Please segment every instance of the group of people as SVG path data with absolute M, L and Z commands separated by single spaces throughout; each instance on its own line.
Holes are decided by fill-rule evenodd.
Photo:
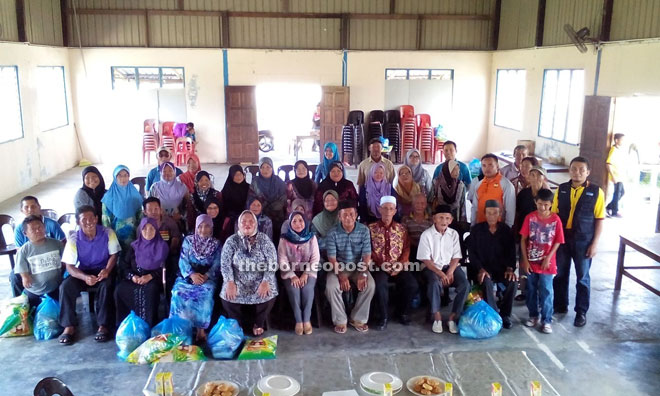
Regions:
M 131 309 L 152 326 L 158 321 L 160 294 L 171 295 L 168 314 L 192 321 L 198 342 L 204 341 L 213 316 L 221 310 L 257 336 L 263 334 L 277 295 L 284 292 L 292 308 L 296 334 L 312 334 L 311 315 L 316 292 L 328 300 L 335 333 L 346 333 L 348 324 L 359 332 L 368 332 L 370 321 L 377 331 L 386 329 L 390 316 L 389 283 L 397 285 L 393 314 L 404 325 L 410 324 L 413 301 L 423 285 L 428 299 L 433 332 L 442 333 L 441 301 L 444 289 L 452 287 L 457 291 L 446 324 L 450 333 L 458 333 L 457 324 L 470 289 L 468 278 L 482 286 L 485 301 L 502 316 L 504 328 L 512 328 L 511 313 L 519 279 L 527 279 L 523 292 L 531 318 L 524 323 L 551 333 L 552 313 L 567 312 L 570 265 L 573 260 L 577 274 L 576 326 L 584 326 L 589 305 L 589 269 L 601 230 L 604 210 L 602 189 L 586 180 L 590 171 L 588 160 L 579 156 L 570 162 L 570 182 L 561 184 L 554 195 L 547 187 L 546 172 L 523 146 L 516 147 L 514 164 L 499 170 L 497 157 L 488 153 L 481 158 L 481 175 L 472 178 L 466 164 L 456 160 L 456 143 L 444 142 L 445 163 L 439 164 L 432 178 L 422 166 L 420 151 L 410 150 L 398 170 L 381 154 L 382 144 L 377 138 L 369 143 L 369 157 L 359 165 L 357 187 L 347 179 L 335 143 L 326 143 L 322 160 L 313 176 L 305 160 L 294 163 L 295 177 L 286 183 L 275 174 L 272 159 L 262 158 L 258 173 L 248 185 L 243 167 L 233 164 L 221 190 L 214 189 L 214 177 L 202 169 L 198 156 L 190 154 L 185 173 L 171 163 L 171 152 L 163 146 L 158 153 L 159 164 L 147 176 L 149 196 L 146 200 L 130 182 L 130 170 L 121 164 L 114 169 L 112 185 L 106 190 L 102 174 L 93 165 L 82 170 L 83 185 L 74 196 L 78 229 L 66 237 L 56 222 L 42 215 L 37 197 L 27 196 L 20 203 L 26 218 L 17 230 L 18 262 L 11 276 L 13 294 L 26 293 L 32 306 L 46 293 L 60 302 L 60 323 L 65 329 L 58 342 L 68 345 L 74 342 L 76 327 L 76 298 L 82 290 L 95 292 L 98 328 L 94 339 L 105 342 Z M 468 217 L 466 201 L 471 201 L 472 210 Z M 349 313 L 345 302 L 353 300 Z

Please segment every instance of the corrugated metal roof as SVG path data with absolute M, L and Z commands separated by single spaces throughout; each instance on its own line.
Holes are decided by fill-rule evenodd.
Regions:
M 340 36 L 339 31 L 341 23 L 339 19 L 301 18 L 266 18 L 244 17 L 233 17 L 229 19 L 230 45 L 234 48 L 262 48 L 285 49 L 303 48 L 338 49 Z
M 13 0 L 0 0 L 0 40 L 5 41 L 18 41 L 18 35 L 15 1 Z
M 62 26 L 61 19 L 60 2 L 56 0 L 27 0 L 25 4 L 26 35 L 29 42 L 33 43 L 59 46 L 63 45 L 62 34 Z
M 390 7 L 390 0 L 363 0 L 359 1 L 351 0 L 289 0 L 290 12 L 317 13 L 389 13 Z
M 395 6 L 395 12 L 406 14 L 460 14 L 464 15 L 479 14 L 490 14 L 494 11 L 495 0 L 403 0 L 397 0 Z
M 177 9 L 177 0 L 76 0 L 75 7 L 80 9 L 84 8 L 95 9 L 149 9 L 172 10 Z M 68 0 L 69 7 L 72 8 L 71 0 Z
M 221 22 L 219 17 L 207 16 L 171 15 L 149 15 L 149 45 L 155 47 L 221 47 Z
M 614 2 L 610 39 L 615 40 L 660 37 L 660 0 L 618 0 Z
M 486 50 L 490 48 L 491 26 L 490 21 L 484 20 L 424 20 L 423 27 L 421 49 L 431 50 L 432 49 L 461 49 Z
M 538 6 L 538 2 L 525 0 L 502 0 L 501 16 L 499 30 L 498 49 L 505 49 L 528 48 L 535 46 Z
M 599 37 L 602 21 L 602 16 L 603 0 L 547 0 L 544 28 L 543 45 L 571 44 L 571 41 L 562 27 L 567 23 L 572 25 L 576 31 L 585 26 L 589 28 L 593 37 Z
M 417 41 L 417 19 L 390 20 L 374 19 L 350 19 L 350 33 L 349 48 L 356 50 L 375 50 L 416 49 Z
M 190 10 L 221 11 L 234 11 L 257 12 L 278 12 L 283 11 L 281 8 L 281 0 L 186 0 L 184 4 L 185 9 Z
M 137 46 L 146 46 L 146 22 L 143 15 L 78 15 L 78 19 L 80 23 L 80 33 L 82 46 L 124 46 L 128 47 Z M 78 37 L 75 23 L 71 20 L 75 19 L 70 15 L 69 43 L 73 46 L 78 45 Z

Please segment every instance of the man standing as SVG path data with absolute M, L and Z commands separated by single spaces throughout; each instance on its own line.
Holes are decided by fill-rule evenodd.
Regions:
M 367 326 L 371 301 L 374 295 L 375 285 L 373 278 L 368 270 L 368 266 L 371 260 L 371 245 L 369 229 L 363 224 L 357 222 L 357 212 L 356 203 L 351 201 L 340 201 L 339 206 L 339 222 L 328 235 L 326 245 L 328 260 L 333 266 L 333 271 L 328 273 L 325 293 L 331 305 L 332 317 L 335 332 L 342 334 L 346 332 L 347 320 L 346 311 L 341 293 L 351 291 L 352 283 L 356 284 L 359 293 L 354 307 L 351 313 L 351 319 L 349 323 L 359 332 L 363 333 L 369 331 Z M 362 265 L 358 265 L 361 261 Z
M 576 278 L 576 293 L 574 326 L 581 327 L 586 324 L 586 314 L 589 308 L 590 292 L 590 277 L 589 272 L 592 260 L 596 254 L 598 241 L 602 230 L 602 221 L 605 216 L 604 192 L 596 185 L 586 180 L 591 170 L 587 159 L 583 157 L 576 157 L 570 161 L 569 171 L 571 180 L 560 185 L 555 193 L 552 205 L 552 212 L 557 213 L 561 220 L 564 231 L 565 243 L 560 246 L 557 252 L 557 274 L 553 281 L 554 295 L 554 313 L 566 313 L 568 309 L 570 268 L 572 259 L 575 266 Z
M 431 305 L 431 311 L 434 322 L 431 330 L 436 333 L 443 333 L 441 313 L 440 314 L 442 290 L 446 287 L 456 287 L 456 293 L 448 323 L 449 331 L 453 334 L 458 333 L 457 323 L 462 311 L 467 297 L 469 284 L 466 275 L 460 267 L 459 261 L 462 257 L 458 232 L 448 227 L 453 220 L 450 207 L 446 205 L 438 205 L 434 211 L 433 219 L 434 225 L 422 233 L 416 258 L 424 263 L 423 275 L 427 281 L 427 295 Z
M 380 201 L 379 211 L 382 219 L 369 225 L 372 251 L 371 257 L 374 263 L 374 270 L 372 274 L 375 281 L 375 305 L 379 320 L 374 330 L 386 330 L 388 319 L 389 293 L 388 286 L 390 279 L 396 283 L 398 298 L 396 306 L 396 312 L 402 324 L 406 325 L 410 324 L 410 317 L 411 303 L 418 289 L 417 282 L 409 271 L 410 240 L 405 227 L 401 224 L 392 220 L 397 211 L 395 196 L 383 196 Z
M 485 203 L 489 200 L 494 200 L 498 202 L 503 210 L 501 217 L 510 228 L 513 225 L 515 217 L 515 204 L 516 196 L 513 184 L 499 173 L 498 159 L 494 154 L 488 153 L 481 158 L 481 165 L 484 176 L 483 180 L 476 180 L 470 187 L 468 198 L 472 203 L 472 208 L 471 223 L 474 225 L 486 221 L 485 216 Z
M 494 284 L 503 283 L 505 287 L 504 295 L 500 311 L 504 328 L 509 329 L 513 326 L 510 318 L 514 299 L 518 285 L 515 273 L 516 265 L 516 259 L 515 240 L 510 227 L 499 221 L 501 210 L 498 201 L 488 200 L 485 205 L 485 212 L 486 222 L 479 223 L 472 228 L 468 246 L 471 270 L 475 274 L 477 283 L 482 285 L 486 302 L 495 310 L 498 310 L 494 294 Z
M 449 140 L 444 142 L 443 151 L 445 162 L 452 160 L 455 160 L 457 161 L 460 169 L 459 178 L 465 185 L 466 189 L 471 185 L 472 177 L 468 167 L 465 163 L 457 160 L 456 159 L 457 149 L 456 143 Z M 436 168 L 433 175 L 433 180 L 437 179 L 440 175 L 444 163 L 440 163 Z
M 367 177 L 372 166 L 376 163 L 381 163 L 385 166 L 386 176 L 389 183 L 392 184 L 395 174 L 394 166 L 391 161 L 386 158 L 382 157 L 382 144 L 379 138 L 373 138 L 369 143 L 370 156 L 359 164 L 358 169 L 358 178 L 357 183 L 358 187 L 364 186 Z
M 621 148 L 624 140 L 624 134 L 620 133 L 614 134 L 614 143 L 609 152 L 606 162 L 606 166 L 608 173 L 609 180 L 614 184 L 614 191 L 611 202 L 607 205 L 606 209 L 608 216 L 615 217 L 622 217 L 618 212 L 619 208 L 619 201 L 625 193 L 624 188 L 623 181 L 625 177 L 625 163 L 626 161 L 625 154 Z
M 145 186 L 146 192 L 150 191 L 152 185 L 160 180 L 160 174 L 159 169 L 160 165 L 166 162 L 171 162 L 172 157 L 172 153 L 168 147 L 163 146 L 158 149 L 158 165 L 150 170 L 147 176 Z M 176 175 L 177 177 L 183 173 L 177 166 L 176 171 Z
M 510 181 L 512 181 L 518 177 L 519 177 L 521 164 L 523 159 L 528 156 L 528 148 L 524 145 L 517 145 L 514 149 L 513 153 L 514 159 L 514 163 L 506 166 L 501 169 L 501 174 Z

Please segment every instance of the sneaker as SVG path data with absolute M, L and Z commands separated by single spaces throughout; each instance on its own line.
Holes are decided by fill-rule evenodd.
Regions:
M 551 324 L 547 323 L 546 323 L 542 325 L 541 330 L 543 333 L 547 334 L 551 334 L 553 330 Z
M 432 330 L 434 333 L 441 334 L 443 331 L 442 321 L 440 320 L 436 320 L 433 322 L 432 329 Z
M 456 322 L 452 320 L 449 320 L 448 322 L 448 326 L 449 332 L 453 334 L 457 334 L 459 332 L 457 326 Z
M 523 324 L 527 327 L 534 327 L 539 323 L 539 319 L 536 317 L 531 317 Z

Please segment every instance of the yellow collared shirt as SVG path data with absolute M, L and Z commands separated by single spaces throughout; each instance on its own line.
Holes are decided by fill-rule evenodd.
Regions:
M 571 185 L 570 202 L 571 206 L 569 215 L 565 229 L 571 229 L 575 209 L 576 205 L 584 190 L 585 184 L 576 188 Z M 594 209 L 594 215 L 595 219 L 601 219 L 605 218 L 605 213 L 604 194 L 603 190 L 599 188 L 598 195 Z M 558 197 L 559 189 L 557 189 L 554 196 L 551 210 L 555 213 L 559 213 L 558 204 Z

